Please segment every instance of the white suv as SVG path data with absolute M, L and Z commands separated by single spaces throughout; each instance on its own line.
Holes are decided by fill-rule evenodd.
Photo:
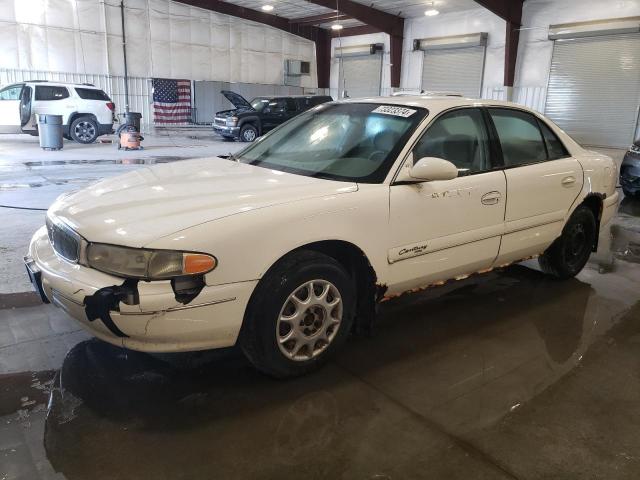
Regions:
M 80 143 L 92 143 L 101 135 L 112 133 L 113 128 L 115 105 L 104 91 L 90 84 L 73 84 L 44 81 L 28 81 L 3 87 L 0 91 L 0 133 L 18 133 L 22 132 L 37 135 L 37 125 L 36 114 L 63 115 L 64 137 Z

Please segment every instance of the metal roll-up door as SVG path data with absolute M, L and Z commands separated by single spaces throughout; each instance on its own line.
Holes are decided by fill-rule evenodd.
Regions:
M 625 148 L 633 141 L 640 100 L 640 34 L 610 35 L 572 39 L 555 40 L 549 80 L 545 113 L 580 143 L 595 146 L 621 147 Z
M 382 57 L 382 53 L 378 52 L 374 54 L 369 54 L 346 56 L 339 57 L 340 66 L 339 89 L 341 97 L 357 98 L 377 96 L 381 95 Z
M 443 49 L 426 50 L 424 54 L 422 81 L 422 89 L 426 91 L 443 91 L 460 93 L 466 97 L 477 98 L 481 96 L 485 59 L 485 46 L 475 46 L 474 47 Z

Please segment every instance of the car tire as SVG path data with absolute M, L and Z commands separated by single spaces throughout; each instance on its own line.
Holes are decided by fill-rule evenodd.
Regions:
M 235 139 L 234 137 L 230 136 L 222 136 L 223 141 L 228 142 L 234 141 Z
M 592 210 L 585 206 L 579 206 L 573 213 L 564 227 L 562 234 L 547 250 L 544 254 L 539 257 L 539 264 L 543 271 L 559 279 L 569 279 L 578 274 L 585 266 L 591 254 L 597 238 L 597 224 Z
M 253 125 L 249 124 L 245 124 L 240 131 L 240 140 L 243 142 L 253 142 L 258 136 L 258 132 L 257 128 Z
M 92 117 L 86 116 L 80 116 L 71 123 L 70 130 L 70 135 L 75 142 L 83 144 L 90 144 L 95 142 L 98 137 L 98 126 L 96 121 Z
M 331 257 L 314 251 L 300 250 L 289 255 L 274 266 L 261 280 L 253 294 L 246 312 L 239 343 L 248 360 L 260 371 L 277 378 L 290 378 L 305 374 L 320 367 L 347 340 L 355 315 L 356 295 L 352 278 L 342 265 Z

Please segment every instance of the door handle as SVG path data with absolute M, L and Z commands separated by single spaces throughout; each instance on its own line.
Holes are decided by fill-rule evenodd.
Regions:
M 563 178 L 563 180 L 561 182 L 562 186 L 569 187 L 576 183 L 576 181 L 575 177 L 571 176 L 570 176 Z
M 494 205 L 498 204 L 501 198 L 501 196 L 500 192 L 491 192 L 487 193 L 481 197 L 481 203 L 484 205 Z

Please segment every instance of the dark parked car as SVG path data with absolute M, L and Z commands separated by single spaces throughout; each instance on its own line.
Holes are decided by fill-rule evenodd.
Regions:
M 637 139 L 625 156 L 621 166 L 620 177 L 620 181 L 623 191 L 626 196 L 636 196 L 640 195 L 640 139 Z
M 215 118 L 213 126 L 215 132 L 227 139 L 239 139 L 245 142 L 251 142 L 265 133 L 299 114 L 317 105 L 334 100 L 329 96 L 319 96 L 312 95 L 265 97 L 256 97 L 250 102 L 237 93 L 229 91 L 220 91 L 236 108 L 235 109 L 217 112 Z

